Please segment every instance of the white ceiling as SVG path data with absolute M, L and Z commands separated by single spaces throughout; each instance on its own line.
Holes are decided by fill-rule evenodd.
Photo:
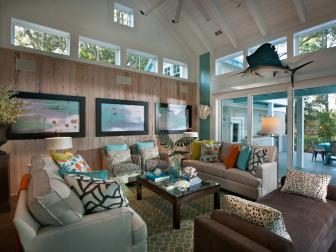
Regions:
M 167 0 L 150 15 L 154 13 L 167 22 L 171 27 L 170 31 L 180 38 L 186 46 L 190 47 L 197 55 L 209 51 L 236 51 L 249 45 L 251 46 L 261 41 L 266 41 L 269 39 L 274 39 L 276 35 L 283 33 L 286 34 L 286 30 L 293 30 L 293 26 L 299 28 L 313 24 L 317 20 L 323 20 L 324 17 L 331 17 L 336 18 L 336 4 L 335 0 L 198 0 L 206 10 L 212 19 L 207 22 L 202 16 L 191 0 L 184 0 L 181 17 L 179 23 L 174 24 L 170 21 L 174 18 L 177 4 L 177 0 Z M 137 0 L 137 5 L 147 7 L 159 2 L 161 0 Z M 221 30 L 222 34 L 218 36 L 213 35 L 217 30 Z M 236 4 L 241 2 L 242 4 L 238 9 Z

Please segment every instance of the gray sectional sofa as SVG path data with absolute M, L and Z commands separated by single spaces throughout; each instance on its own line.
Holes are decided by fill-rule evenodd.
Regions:
M 125 251 L 143 252 L 147 251 L 147 226 L 140 216 L 131 207 L 123 207 L 87 215 L 84 213 L 84 209 L 79 198 L 74 193 L 65 183 L 63 179 L 58 173 L 58 167 L 50 157 L 40 155 L 32 158 L 31 179 L 27 190 L 21 191 L 19 197 L 14 219 L 14 224 L 24 251 L 46 251 L 50 252 L 57 251 Z M 57 225 L 42 225 L 37 219 L 49 222 L 55 222 Z M 35 216 L 28 209 L 34 209 Z
M 199 176 L 204 179 L 208 179 L 220 183 L 221 188 L 247 197 L 253 199 L 257 199 L 269 193 L 277 188 L 277 176 L 276 147 L 270 146 L 266 146 L 268 153 L 268 155 L 265 163 L 261 165 L 257 168 L 256 177 L 247 171 L 244 171 L 234 168 L 227 169 L 224 164 L 224 159 L 229 155 L 232 144 L 223 142 L 222 145 L 220 155 L 220 161 L 218 161 L 211 163 L 198 160 L 182 160 L 182 167 L 192 166 L 196 168 Z

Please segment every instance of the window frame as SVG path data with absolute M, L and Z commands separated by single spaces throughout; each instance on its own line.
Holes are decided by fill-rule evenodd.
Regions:
M 162 70 L 162 74 L 166 76 L 168 76 L 183 79 L 188 79 L 188 64 L 186 63 L 180 62 L 178 61 L 165 58 L 163 58 Z M 165 74 L 165 63 L 173 65 L 172 67 L 170 67 L 169 75 L 167 74 Z M 179 71 L 180 75 L 179 77 L 175 76 L 176 73 L 174 72 L 174 65 L 178 65 L 180 69 Z
M 104 64 L 111 65 L 116 65 L 120 66 L 120 46 L 106 42 L 94 39 L 79 35 L 78 38 L 78 58 L 85 60 L 97 62 Z M 91 60 L 84 58 L 80 57 L 80 44 L 81 42 L 93 44 L 101 48 L 105 48 L 115 50 L 115 64 L 110 64 L 103 62 L 99 61 L 99 54 L 98 56 L 98 60 Z
M 219 61 L 222 61 L 233 58 L 240 56 L 244 57 L 243 58 L 242 67 L 241 69 L 244 69 L 245 63 L 244 55 L 244 50 L 241 50 L 234 53 L 232 53 L 223 57 L 217 58 L 215 61 L 215 76 L 218 76 L 230 73 L 235 71 L 232 71 L 223 73 L 219 73 L 218 64 Z M 238 71 L 237 69 L 236 71 Z
M 130 7 L 125 5 L 118 2 L 114 2 L 113 7 L 113 22 L 120 25 L 131 28 L 134 28 L 135 24 L 135 20 L 134 9 Z M 117 17 L 117 21 L 114 19 L 116 18 L 115 14 L 115 10 L 122 11 L 126 13 L 131 17 L 130 22 L 130 24 L 125 24 L 118 22 L 119 19 Z M 131 12 L 131 16 L 130 14 Z M 126 22 L 128 23 L 128 21 Z
M 299 54 L 299 38 L 310 34 L 324 30 L 326 30 L 334 26 L 336 26 L 336 19 L 333 20 L 314 26 L 295 33 L 293 33 L 293 57 L 309 53 L 312 53 L 321 51 L 321 50 L 304 53 Z M 333 47 L 329 47 L 322 49 L 323 50 L 330 48 L 332 48 Z
M 41 51 L 45 53 L 50 53 L 59 55 L 63 55 L 70 56 L 70 34 L 71 33 L 60 30 L 45 26 L 27 21 L 22 20 L 15 18 L 12 17 L 11 20 L 11 41 L 10 41 L 13 46 L 32 50 L 36 50 Z M 64 37 L 66 40 L 66 53 L 64 54 L 52 52 L 47 51 L 34 48 L 25 47 L 20 45 L 16 45 L 15 42 L 15 27 L 17 26 L 26 29 L 32 30 L 36 32 L 42 33 L 43 35 L 46 34 L 54 35 Z
M 131 69 L 147 73 L 158 73 L 158 57 L 155 55 L 132 49 L 128 49 L 127 47 L 125 57 L 125 66 L 127 69 Z M 139 69 L 132 68 L 127 66 L 127 54 L 131 54 L 136 56 L 149 58 L 154 60 L 154 71 L 147 71 Z

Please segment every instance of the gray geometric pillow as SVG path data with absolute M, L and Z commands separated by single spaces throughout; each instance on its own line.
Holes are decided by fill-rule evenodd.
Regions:
M 286 178 L 285 183 L 281 190 L 283 192 L 292 193 L 300 195 L 327 203 L 326 196 L 327 198 L 327 189 L 330 181 L 332 177 L 329 175 L 317 174 L 305 173 L 300 171 L 289 170 Z
M 252 150 L 250 156 L 248 160 L 248 170 L 251 174 L 255 176 L 256 174 L 256 168 L 262 164 L 263 164 L 267 157 L 267 149 L 261 146 L 255 145 L 257 146 L 252 147 Z
M 281 212 L 273 208 L 254 202 L 243 199 L 235 196 L 229 195 L 224 195 L 224 211 L 228 213 L 239 217 L 245 220 L 255 224 L 264 228 L 267 230 L 272 232 L 290 241 L 291 241 L 290 236 L 286 230 L 284 221 Z
M 132 162 L 130 151 L 129 148 L 128 150 L 112 151 L 110 151 L 106 152 L 107 157 L 110 158 L 113 165 L 116 164 L 118 164 Z
M 101 180 L 92 178 L 85 176 L 72 175 L 68 174 L 70 175 L 65 175 L 64 179 L 71 189 L 75 191 L 79 197 L 83 204 L 86 212 L 87 213 L 97 212 L 128 206 L 128 201 L 124 196 L 119 184 L 115 181 L 111 180 Z

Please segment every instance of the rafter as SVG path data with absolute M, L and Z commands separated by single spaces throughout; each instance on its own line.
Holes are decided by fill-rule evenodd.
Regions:
M 232 45 L 236 48 L 238 47 L 238 42 L 236 36 L 235 36 L 233 31 L 229 25 L 228 24 L 220 10 L 218 5 L 216 4 L 214 0 L 210 0 L 206 3 L 208 3 L 208 6 L 210 9 L 211 14 L 215 21 L 223 32 L 224 32 L 227 37 L 230 41 Z
M 306 9 L 305 8 L 303 0 L 293 0 L 293 2 L 295 6 L 297 14 L 301 23 L 305 23 L 307 19 Z
M 247 3 L 247 7 L 253 18 L 261 34 L 261 35 L 265 37 L 267 35 L 267 31 L 266 24 L 264 17 L 260 10 L 260 8 L 257 3 L 256 0 L 249 0 L 245 3 Z
M 151 6 L 146 10 L 141 9 L 140 12 L 143 15 L 147 16 L 162 5 L 166 0 L 160 0 L 155 4 L 154 4 Z

